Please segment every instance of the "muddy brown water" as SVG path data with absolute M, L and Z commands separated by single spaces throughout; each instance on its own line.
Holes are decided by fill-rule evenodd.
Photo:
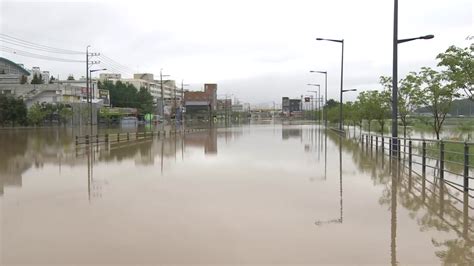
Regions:
M 431 177 L 423 178 L 374 150 L 366 150 L 350 138 L 343 138 L 315 125 L 248 125 L 208 130 L 181 135 L 110 144 L 76 149 L 74 142 L 74 133 L 66 129 L 0 131 L 1 264 L 66 265 L 204 264 L 251 264 L 255 265 L 270 264 L 432 264 L 455 263 L 473 264 L 474 216 L 472 195 L 461 193 Z

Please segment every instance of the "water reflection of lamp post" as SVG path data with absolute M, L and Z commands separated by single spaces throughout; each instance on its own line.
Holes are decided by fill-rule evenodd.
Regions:
M 318 225 L 334 223 L 343 223 L 343 199 L 342 195 L 343 191 L 342 182 L 342 136 L 339 136 L 339 170 L 340 174 L 339 179 L 339 194 L 340 200 L 339 198 L 340 208 L 340 214 L 339 218 L 335 219 L 327 220 L 324 221 L 318 220 L 315 221 L 315 224 Z
M 391 265 L 397 265 L 396 243 L 397 225 L 397 196 L 399 177 L 399 164 L 394 161 L 391 165 L 391 179 L 392 177 L 391 184 Z

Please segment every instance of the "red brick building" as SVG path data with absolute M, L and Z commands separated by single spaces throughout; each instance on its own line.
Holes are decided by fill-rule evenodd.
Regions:
M 212 111 L 216 110 L 217 104 L 217 84 L 204 84 L 204 91 L 192 91 L 184 92 L 184 103 L 188 111 L 195 109 L 207 109 L 210 107 Z

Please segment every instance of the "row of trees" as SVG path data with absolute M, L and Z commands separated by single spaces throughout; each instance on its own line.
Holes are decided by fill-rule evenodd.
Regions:
M 9 125 L 15 126 L 18 125 L 25 125 L 27 122 L 26 114 L 27 116 L 27 109 L 25 104 L 23 100 L 12 97 L 10 97 L 0 94 L 0 123 L 2 126 Z
M 28 109 L 27 108 L 23 100 L 4 95 L 0 95 L 0 125 L 2 126 L 19 126 L 17 125 L 25 126 L 29 125 L 36 126 L 46 123 L 51 123 L 56 122 L 59 124 L 66 124 L 72 117 L 72 109 L 70 106 L 63 104 L 51 104 L 45 103 L 41 104 L 37 103 Z
M 474 44 L 469 47 L 463 48 L 451 46 L 445 52 L 440 54 L 436 57 L 438 61 L 438 66 L 442 69 L 438 70 L 427 67 L 423 67 L 419 72 L 411 72 L 404 78 L 399 81 L 398 100 L 398 107 L 400 122 L 404 129 L 404 135 L 406 138 L 406 129 L 410 122 L 409 118 L 417 109 L 424 107 L 431 113 L 432 119 L 429 123 L 435 132 L 437 139 L 439 139 L 443 124 L 447 115 L 451 109 L 453 101 L 464 96 L 472 99 L 474 90 L 474 59 L 473 55 L 474 49 Z M 356 101 L 347 103 L 343 105 L 343 112 L 346 121 L 350 121 L 355 126 L 362 126 L 362 122 L 366 120 L 370 132 L 372 123 L 375 121 L 379 124 L 382 132 L 386 126 L 387 119 L 391 119 L 392 100 L 391 102 L 392 88 L 392 78 L 383 76 L 379 79 L 384 90 L 372 90 L 361 92 L 358 96 Z M 337 107 L 328 107 L 328 118 L 334 122 L 338 120 L 336 113 Z
M 105 81 L 103 82 L 99 82 L 98 85 L 99 89 L 108 90 L 111 103 L 112 106 L 117 107 L 124 107 L 137 108 L 139 114 L 153 113 L 153 98 L 149 91 L 145 88 L 141 87 L 138 91 L 137 88 L 131 84 L 125 84 L 118 80 L 115 84 L 110 81 Z
M 42 74 L 37 75 L 39 74 L 34 73 L 31 81 L 30 84 L 44 84 L 45 82 L 43 78 Z M 24 75 L 22 75 L 20 80 L 20 84 L 26 84 L 28 81 L 27 77 Z M 51 75 L 49 80 L 49 84 L 53 83 L 54 79 L 55 80 L 57 79 L 55 77 Z M 70 74 L 67 79 L 68 80 L 75 80 L 72 74 Z

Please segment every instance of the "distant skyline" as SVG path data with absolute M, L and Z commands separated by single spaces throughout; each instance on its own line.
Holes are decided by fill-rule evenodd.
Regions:
M 229 1 L 206 0 L 192 1 L 183 0 L 165 1 L 2 1 L 0 3 L 0 32 L 34 43 L 59 48 L 85 52 L 86 45 L 91 45 L 91 52 L 100 52 L 126 67 L 128 72 L 142 72 L 153 73 L 158 80 L 161 69 L 179 84 L 182 80 L 191 85 L 188 89 L 195 90 L 200 89 L 203 83 L 219 83 L 219 94 L 233 94 L 242 101 L 254 103 L 280 103 L 282 96 L 297 97 L 308 94 L 306 83 L 324 83 L 324 75 L 309 74 L 309 70 L 328 70 L 328 98 L 339 99 L 340 44 L 315 41 L 316 37 L 345 39 L 345 49 L 344 84 L 346 89 L 381 89 L 378 80 L 381 75 L 391 76 L 393 15 L 393 1 L 362 0 L 358 1 L 343 0 L 323 1 L 318 0 L 266 1 L 233 0 Z M 435 67 L 437 54 L 446 50 L 451 45 L 465 47 L 472 43 L 467 37 L 474 35 L 473 2 L 469 0 L 399 0 L 399 38 L 415 37 L 434 33 L 435 39 L 401 44 L 399 48 L 399 78 L 403 77 L 408 71 L 417 71 L 423 66 Z M 50 61 L 21 56 L 5 52 L 6 47 L 56 57 L 83 60 L 85 56 L 40 52 L 1 41 L 1 56 L 22 64 L 29 68 L 37 66 L 63 78 L 72 73 L 77 78 L 85 75 L 85 64 Z M 344 99 L 353 100 L 358 93 L 348 93 Z M 109 67 L 103 61 L 99 67 Z

